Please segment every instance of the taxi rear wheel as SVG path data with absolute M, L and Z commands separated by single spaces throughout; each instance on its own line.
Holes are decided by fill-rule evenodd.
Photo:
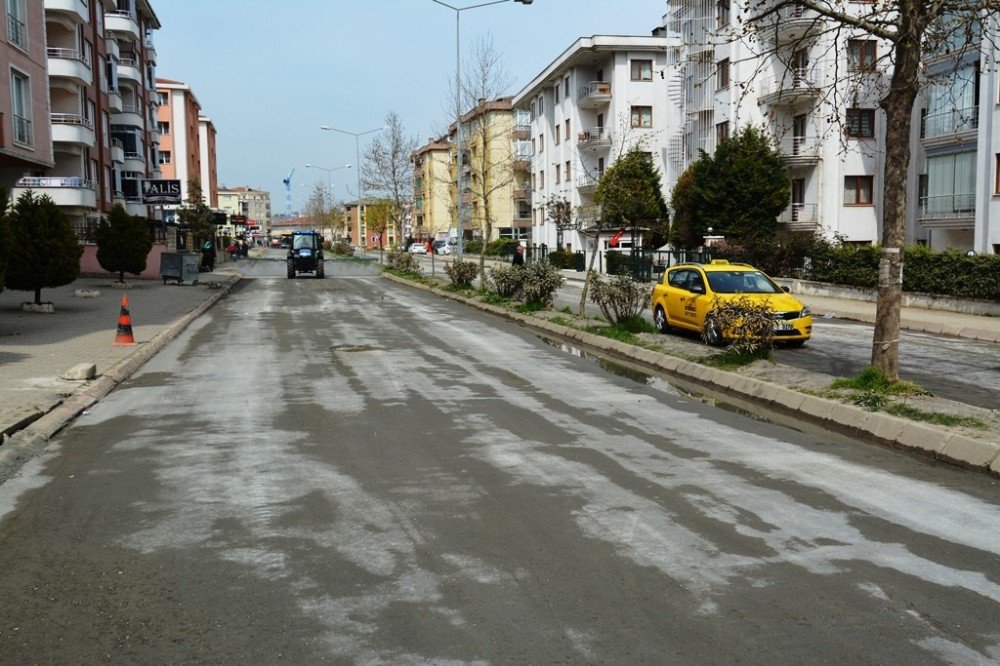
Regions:
M 661 305 L 657 305 L 654 312 L 654 323 L 657 329 L 661 333 L 668 333 L 671 327 L 665 311 Z

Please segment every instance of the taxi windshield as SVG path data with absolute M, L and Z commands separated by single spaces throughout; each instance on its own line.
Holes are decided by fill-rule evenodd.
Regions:
M 779 293 L 783 290 L 764 274 L 758 271 L 713 271 L 707 272 L 708 282 L 713 292 L 720 293 L 755 293 L 768 294 Z

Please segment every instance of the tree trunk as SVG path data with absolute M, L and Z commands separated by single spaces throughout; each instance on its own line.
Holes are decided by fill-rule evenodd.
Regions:
M 594 249 L 592 252 L 581 297 L 578 313 L 581 317 L 585 316 L 585 310 L 589 287 L 589 280 L 599 249 L 599 241 L 600 233 L 599 231 L 595 233 L 595 244 Z
M 36 288 L 34 291 L 34 303 L 39 306 L 42 302 L 41 301 L 41 288 Z
M 906 213 L 907 178 L 910 155 L 911 116 L 918 87 L 921 30 L 911 29 L 914 17 L 901 7 L 901 36 L 895 48 L 895 66 L 889 91 L 880 103 L 886 114 L 887 129 L 882 221 L 882 254 L 879 265 L 878 296 L 871 359 L 871 364 L 880 368 L 892 381 L 899 378 L 899 340 Z
M 122 271 L 119 271 L 119 283 L 124 283 L 124 270 L 120 270 Z

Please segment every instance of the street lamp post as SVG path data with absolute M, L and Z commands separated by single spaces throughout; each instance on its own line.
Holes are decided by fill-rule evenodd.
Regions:
M 324 125 L 320 127 L 321 130 L 332 131 L 347 135 L 354 136 L 356 143 L 356 163 L 358 166 L 356 173 L 356 183 L 358 195 L 358 205 L 357 209 L 358 217 L 358 221 L 359 241 L 361 241 L 361 219 L 363 203 L 363 192 L 361 188 L 360 171 L 360 151 L 359 142 L 360 136 L 384 130 L 388 126 L 384 126 L 360 132 L 352 132 Z M 364 247 L 363 241 L 361 247 Z
M 351 164 L 338 167 L 328 168 L 322 166 L 306 163 L 305 168 L 312 168 L 324 171 L 327 173 L 328 180 L 327 189 L 327 195 L 330 199 L 331 205 L 332 208 L 332 188 L 331 175 L 333 171 L 352 168 Z M 333 238 L 334 230 L 331 223 L 331 242 L 336 239 Z
M 462 216 L 462 159 L 461 85 L 460 27 L 460 18 L 463 11 L 509 2 L 510 0 L 493 0 L 464 7 L 456 7 L 441 0 L 431 0 L 434 2 L 455 12 L 456 24 L 456 87 L 455 91 L 456 103 L 456 170 L 457 174 L 456 183 L 457 243 L 457 251 L 459 262 L 463 259 L 464 244 L 463 239 Z M 515 2 L 529 6 L 534 0 L 512 0 Z

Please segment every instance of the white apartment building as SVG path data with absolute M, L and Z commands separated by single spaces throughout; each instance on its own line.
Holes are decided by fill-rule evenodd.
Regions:
M 827 20 L 802 6 L 786 6 L 757 28 L 753 42 L 741 36 L 743 24 L 730 0 L 674 0 L 664 22 L 664 32 L 680 39 L 669 55 L 669 100 L 681 106 L 684 122 L 668 142 L 672 174 L 680 172 L 698 158 L 700 149 L 712 154 L 719 139 L 748 124 L 768 127 L 786 156 L 792 188 L 790 206 L 779 219 L 786 229 L 843 237 L 847 242 L 872 243 L 881 240 L 882 196 L 886 119 L 878 104 L 893 74 L 884 57 L 888 45 L 858 29 L 831 30 Z M 998 18 L 992 17 L 992 37 L 982 37 L 982 48 L 961 49 L 962 43 L 944 45 L 941 55 L 931 55 L 923 63 L 929 83 L 914 112 L 906 242 L 994 253 L 1000 240 L 999 161 L 995 132 L 998 99 L 996 35 Z M 844 7 L 861 15 L 872 11 L 870 3 L 845 3 Z
M 580 230 L 592 226 L 596 212 L 592 198 L 600 177 L 616 158 L 637 144 L 649 151 L 661 173 L 665 195 L 677 175 L 668 162 L 668 139 L 680 126 L 679 108 L 668 100 L 666 75 L 668 48 L 675 39 L 662 36 L 595 36 L 578 39 L 514 96 L 516 193 L 530 191 L 531 242 L 556 248 L 559 232 L 548 217 L 546 203 L 554 196 L 571 202 Z M 562 232 L 563 246 L 571 250 L 587 249 L 594 238 L 572 229 Z M 598 240 L 605 246 L 613 231 Z
M 24 173 L 13 191 L 14 198 L 27 189 L 49 196 L 62 208 L 84 241 L 90 240 L 97 222 L 116 203 L 124 204 L 131 214 L 150 218 L 151 210 L 139 203 L 139 182 L 151 174 L 150 165 L 155 165 L 156 137 L 152 133 L 155 97 L 152 93 L 156 54 L 150 35 L 161 25 L 147 0 L 96 0 L 91 2 L 44 0 L 45 34 L 32 37 L 46 42 L 49 112 L 54 163 L 50 168 Z M 24 5 L 24 0 L 10 0 L 8 7 Z

